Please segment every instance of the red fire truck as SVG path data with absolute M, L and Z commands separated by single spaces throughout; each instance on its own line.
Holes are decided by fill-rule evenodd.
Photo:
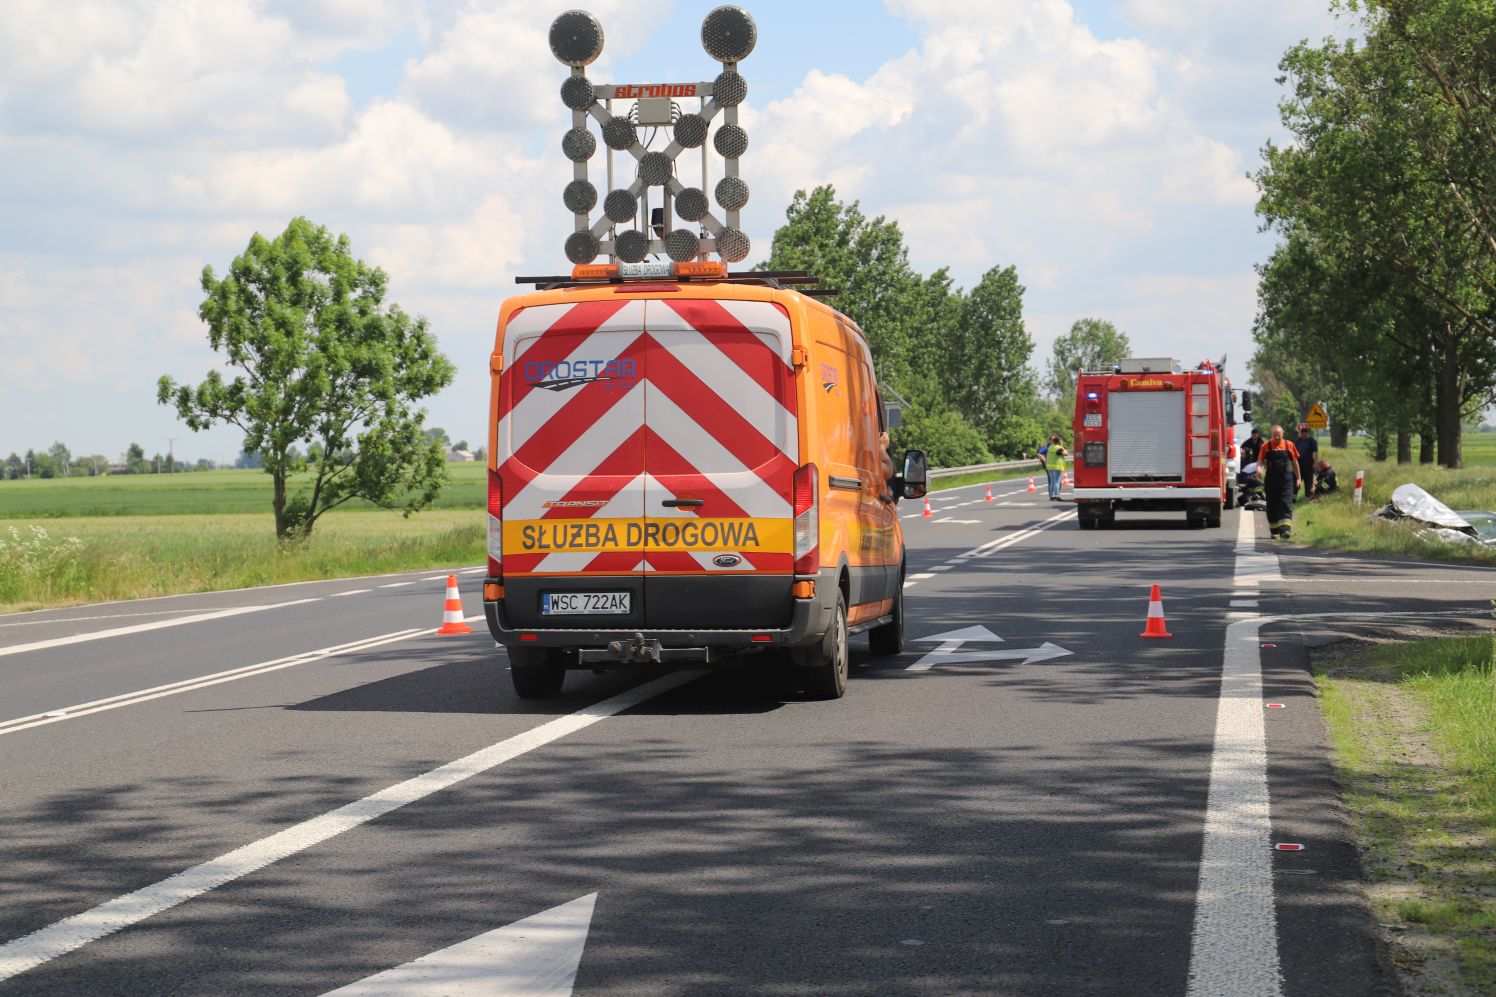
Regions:
M 1078 376 L 1074 425 L 1074 496 L 1082 529 L 1102 528 L 1114 522 L 1117 510 L 1182 510 L 1193 527 L 1220 527 L 1222 510 L 1236 504 L 1235 470 L 1234 407 L 1231 388 L 1219 365 L 1206 361 L 1188 371 L 1171 358 L 1130 358 L 1107 370 L 1081 371 Z

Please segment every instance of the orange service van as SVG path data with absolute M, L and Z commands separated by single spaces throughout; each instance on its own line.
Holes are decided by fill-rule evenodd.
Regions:
M 925 455 L 912 450 L 892 477 L 880 437 L 899 411 L 882 403 L 867 342 L 854 322 L 794 286 L 808 283 L 804 275 L 729 274 L 721 263 L 579 265 L 571 279 L 545 278 L 552 286 L 504 302 L 491 361 L 488 570 L 483 591 L 487 626 L 509 655 L 515 690 L 523 697 L 555 695 L 568 669 L 676 662 L 794 665 L 807 693 L 833 699 L 845 691 L 850 636 L 868 631 L 874 653 L 899 653 L 903 642 L 902 588 L 906 552 L 895 501 L 926 493 Z

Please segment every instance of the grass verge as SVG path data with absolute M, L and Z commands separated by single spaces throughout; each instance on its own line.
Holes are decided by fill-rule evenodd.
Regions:
M 1493 670 L 1493 637 L 1482 635 L 1394 643 L 1346 642 L 1317 650 L 1315 661 L 1338 774 L 1361 847 L 1374 914 L 1387 930 L 1392 954 L 1409 995 L 1468 993 L 1496 995 L 1496 674 Z
M 1451 470 L 1436 466 L 1370 462 L 1345 450 L 1324 450 L 1325 455 L 1338 472 L 1341 489 L 1312 503 L 1300 502 L 1295 509 L 1294 539 L 1296 543 L 1323 548 L 1384 553 L 1424 559 L 1496 565 L 1496 550 L 1476 543 L 1453 545 L 1436 539 L 1416 536 L 1418 525 L 1368 518 L 1389 501 L 1393 490 L 1406 482 L 1416 483 L 1452 509 L 1496 510 L 1496 467 L 1485 466 Z M 1353 500 L 1355 471 L 1366 470 L 1363 504 L 1357 507 Z
M 972 484 L 1004 481 L 1027 477 L 1031 474 L 1036 475 L 1036 482 L 1043 482 L 1043 472 L 1035 464 L 1033 469 L 1016 469 L 1008 471 L 995 471 L 971 473 L 931 479 L 930 484 L 930 492 L 936 492 Z
M 77 518 L 46 525 L 0 522 L 0 612 L 389 572 L 481 564 L 485 556 L 485 527 L 481 514 L 437 509 L 406 518 L 388 511 L 340 511 L 322 519 L 308 543 L 284 549 L 276 543 L 271 517 L 266 514 L 138 516 Z

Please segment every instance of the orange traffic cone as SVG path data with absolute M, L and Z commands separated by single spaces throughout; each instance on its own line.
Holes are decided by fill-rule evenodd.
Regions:
M 1061 484 L 1062 487 L 1066 487 L 1070 486 L 1070 481 L 1068 477 L 1068 473 L 1066 471 L 1062 471 Z
M 985 502 L 989 504 L 993 502 L 993 497 L 991 488 L 989 483 L 986 488 Z
M 471 627 L 466 623 L 455 574 L 449 574 L 448 579 L 444 606 L 443 623 L 435 633 L 441 635 L 465 634 L 473 632 Z
M 924 497 L 923 514 L 923 518 L 931 518 L 933 515 L 933 511 L 928 496 Z
M 1166 624 L 1159 586 L 1155 583 L 1152 587 L 1145 630 L 1140 636 L 1144 638 L 1172 638 L 1173 635 L 1166 630 Z
M 1036 493 L 1037 491 L 1035 484 L 1034 476 L 1028 476 L 1027 493 Z

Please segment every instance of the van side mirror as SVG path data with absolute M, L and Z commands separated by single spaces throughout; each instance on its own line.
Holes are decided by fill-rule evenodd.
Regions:
M 1241 393 L 1241 422 L 1245 423 L 1249 423 L 1253 422 L 1251 411 L 1252 401 L 1250 391 L 1243 390 Z
M 916 499 L 924 497 L 928 491 L 928 470 L 926 452 L 915 449 L 906 451 L 902 476 L 902 494 L 903 498 Z

